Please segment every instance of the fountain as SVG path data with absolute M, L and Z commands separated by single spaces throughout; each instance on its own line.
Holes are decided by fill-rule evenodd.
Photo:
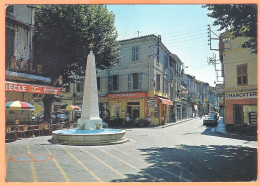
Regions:
M 82 109 L 81 114 L 81 118 L 78 119 L 78 129 L 69 129 L 53 131 L 52 136 L 51 142 L 53 143 L 73 145 L 97 145 L 110 144 L 121 143 L 127 141 L 123 137 L 126 131 L 119 129 L 103 129 L 102 125 L 102 120 L 99 116 L 98 98 L 98 94 L 96 78 L 96 72 L 95 57 L 92 50 L 94 44 L 90 44 L 90 48 L 91 50 L 87 58 L 87 63 L 85 79 L 83 98 Z

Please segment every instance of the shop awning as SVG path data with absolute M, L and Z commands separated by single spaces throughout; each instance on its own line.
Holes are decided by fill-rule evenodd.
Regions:
M 158 98 L 163 104 L 172 105 L 173 105 L 173 101 L 167 99 L 159 98 L 158 96 Z
M 50 86 L 39 85 L 31 84 L 27 84 L 11 82 L 6 81 L 5 84 L 5 89 L 6 91 L 19 92 L 33 93 L 44 94 L 51 94 L 60 95 L 61 91 L 61 88 L 54 87 Z

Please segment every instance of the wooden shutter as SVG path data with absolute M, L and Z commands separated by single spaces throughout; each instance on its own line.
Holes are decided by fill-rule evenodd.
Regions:
M 142 73 L 139 73 L 138 76 L 138 89 L 141 90 L 142 88 Z

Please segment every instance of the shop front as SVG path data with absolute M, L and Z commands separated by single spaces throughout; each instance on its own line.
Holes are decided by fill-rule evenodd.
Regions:
M 134 120 L 132 121 L 141 120 L 146 120 L 147 118 L 147 95 L 146 91 L 141 93 L 127 93 L 113 94 L 109 94 L 107 95 L 108 101 L 108 105 L 107 112 L 109 112 L 108 117 L 113 120 L 121 118 L 124 126 L 126 120 Z
M 182 110 L 183 112 L 182 105 L 182 100 L 178 98 L 175 98 L 175 105 L 174 103 L 175 107 L 175 110 L 176 120 L 182 120 Z
M 257 90 L 253 91 L 235 92 L 230 92 L 225 94 L 225 121 L 227 129 L 229 129 L 233 127 L 250 126 L 256 126 L 257 124 Z
M 34 105 L 35 110 L 33 112 L 29 111 L 16 111 L 8 109 L 6 109 L 6 121 L 13 122 L 16 120 L 22 121 L 26 121 L 31 120 L 32 116 L 34 116 L 42 111 L 43 111 L 43 107 L 42 98 L 45 94 L 51 94 L 60 95 L 61 89 L 59 88 L 54 87 L 50 86 L 38 85 L 32 84 L 18 83 L 7 81 L 5 83 L 5 92 L 6 90 L 5 102 L 13 101 L 20 100 L 18 101 L 23 101 L 31 104 Z
M 99 102 L 99 109 L 100 117 L 101 119 L 105 119 L 107 118 L 109 113 L 108 98 L 105 96 L 99 96 L 98 100 Z
M 169 99 L 157 96 L 155 96 L 155 100 L 156 100 L 158 105 L 159 119 L 159 124 L 162 124 L 170 122 L 172 119 L 171 120 L 172 115 L 171 111 L 170 106 L 173 106 L 173 102 L 170 100 Z

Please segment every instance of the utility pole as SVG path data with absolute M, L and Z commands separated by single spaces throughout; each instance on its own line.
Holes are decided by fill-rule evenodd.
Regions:
M 219 40 L 219 36 L 216 35 L 211 29 L 209 23 L 208 26 L 208 39 L 209 37 L 208 41 L 209 41 L 208 45 L 210 45 L 210 50 L 220 51 L 218 50 L 220 49 L 216 49 L 212 48 L 212 40 Z M 212 33 L 218 38 L 213 38 L 211 34 Z
M 217 67 L 217 64 L 221 64 L 221 61 L 216 59 L 216 55 L 214 52 L 213 57 L 207 57 L 207 61 L 209 65 L 214 65 L 216 74 L 216 78 L 217 82 L 222 83 L 223 83 L 223 79 L 221 82 L 220 78 L 223 78 L 223 73 L 222 75 L 223 68 L 220 69 L 220 71 Z M 212 40 L 218 40 L 218 41 L 220 40 L 219 36 L 214 33 L 211 29 L 209 24 L 207 25 L 208 27 L 208 43 L 209 41 L 208 45 L 210 46 L 210 50 L 219 51 L 220 51 L 220 49 L 216 49 L 212 47 Z M 216 37 L 214 39 L 212 36 L 213 33 Z
M 141 31 L 137 31 L 138 36 L 139 38 L 139 34 L 141 33 Z

